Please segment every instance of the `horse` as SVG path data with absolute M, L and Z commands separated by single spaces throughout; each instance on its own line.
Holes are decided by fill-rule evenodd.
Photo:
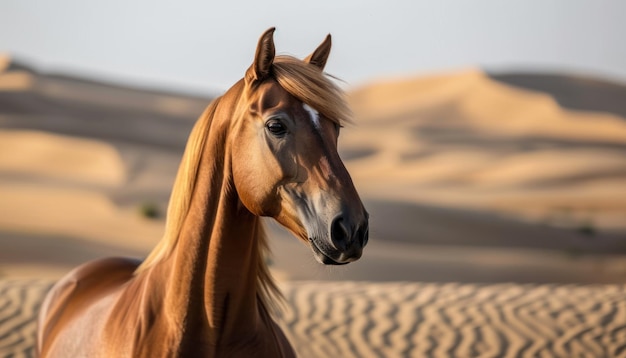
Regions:
M 337 151 L 340 128 L 352 118 L 343 92 L 323 71 L 332 46 L 330 34 L 306 59 L 275 55 L 274 28 L 270 28 L 259 38 L 253 62 L 243 77 L 224 94 L 210 103 L 192 129 L 176 177 L 168 206 L 164 236 L 143 262 L 128 258 L 108 258 L 89 262 L 76 268 L 56 283 L 43 301 L 38 320 L 37 348 L 41 357 L 294 357 L 294 350 L 273 318 L 274 307 L 280 302 L 280 292 L 270 274 L 265 258 L 268 247 L 261 217 L 271 217 L 309 246 L 316 260 L 325 265 L 347 264 L 360 258 L 368 239 L 368 214 Z

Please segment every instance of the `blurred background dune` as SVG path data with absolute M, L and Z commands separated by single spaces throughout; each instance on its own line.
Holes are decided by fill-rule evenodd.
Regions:
M 568 93 L 542 91 L 506 81 L 508 74 L 490 75 L 476 68 L 376 82 L 347 91 L 357 121 L 343 130 L 339 149 L 372 216 L 372 241 L 363 260 L 343 268 L 321 268 L 314 262 L 308 249 L 270 221 L 273 250 L 272 266 L 279 278 L 295 280 L 336 280 L 464 282 L 623 282 L 626 274 L 626 155 L 626 122 L 615 105 L 602 112 L 596 108 L 603 103 L 590 100 L 586 105 L 596 110 L 571 109 L 554 100 Z M 57 276 L 85 260 L 110 255 L 145 256 L 161 236 L 169 192 L 188 133 L 196 118 L 211 98 L 112 85 L 69 75 L 44 74 L 6 56 L 0 79 L 0 220 L 0 271 L 6 276 Z M 577 82 L 576 93 L 593 93 L 599 82 L 561 74 L 557 80 Z M 617 93 L 625 87 L 614 82 L 603 85 Z M 518 82 L 527 77 L 511 75 Z

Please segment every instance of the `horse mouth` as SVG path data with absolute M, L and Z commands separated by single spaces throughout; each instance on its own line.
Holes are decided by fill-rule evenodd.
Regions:
M 308 238 L 308 240 L 312 249 L 314 253 L 315 258 L 321 263 L 325 265 L 345 265 L 349 263 L 349 261 L 345 262 L 339 262 L 332 258 L 321 249 L 319 247 L 315 239 L 311 238 Z

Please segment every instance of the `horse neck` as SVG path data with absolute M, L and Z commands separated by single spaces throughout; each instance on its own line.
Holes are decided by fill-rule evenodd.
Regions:
M 248 334 L 253 335 L 260 318 L 257 297 L 257 271 L 259 263 L 259 242 L 262 232 L 261 221 L 244 207 L 235 191 L 230 170 L 229 151 L 226 146 L 224 133 L 216 133 L 212 128 L 201 158 L 196 184 L 188 211 L 175 246 L 170 256 L 159 265 L 157 277 L 165 275 L 169 278 L 162 286 L 165 290 L 165 308 L 170 321 L 187 332 L 195 332 L 213 345 L 224 344 L 231 340 L 239 340 Z M 186 333 L 185 339 L 195 339 Z

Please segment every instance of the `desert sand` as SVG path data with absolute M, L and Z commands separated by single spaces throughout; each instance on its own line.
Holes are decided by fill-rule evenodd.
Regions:
M 281 288 L 286 297 L 284 309 L 276 316 L 301 358 L 333 357 L 580 357 L 623 357 L 626 345 L 626 291 L 622 285 L 605 285 L 583 286 L 568 285 L 420 283 L 364 283 L 354 281 L 332 282 L 301 281 L 282 283 Z M 32 356 L 36 324 L 34 313 L 51 282 L 43 280 L 2 280 L 0 284 L 0 356 Z
M 339 150 L 371 215 L 371 240 L 361 260 L 346 267 L 327 268 L 316 264 L 308 248 L 268 221 L 273 252 L 272 269 L 287 294 L 287 305 L 280 317 L 302 356 L 446 356 L 447 352 L 454 356 L 611 356 L 624 351 L 626 243 L 626 120 L 614 113 L 564 109 L 548 94 L 506 85 L 475 69 L 377 83 L 349 91 L 356 121 L 342 131 Z M 52 281 L 83 261 L 106 256 L 145 256 L 160 238 L 169 192 L 189 130 L 210 99 L 128 88 L 59 76 L 39 74 L 6 58 L 0 58 L 0 274 L 4 299 L 10 290 L 33 296 L 32 303 L 15 308 L 31 330 L 38 299 Z M 27 350 L 30 346 L 11 334 L 19 343 L 0 339 L 0 348 Z M 153 207 L 162 214 L 153 219 L 141 215 L 141 207 Z

